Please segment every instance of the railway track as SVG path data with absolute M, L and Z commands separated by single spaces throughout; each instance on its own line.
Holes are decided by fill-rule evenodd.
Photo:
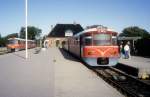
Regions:
M 92 68 L 93 71 L 99 76 L 104 79 L 104 80 L 110 84 L 122 93 L 127 97 L 150 97 L 150 84 L 145 83 L 142 81 L 132 76 L 125 74 L 127 73 L 122 72 L 115 68 L 111 67 L 106 67 L 108 68 Z

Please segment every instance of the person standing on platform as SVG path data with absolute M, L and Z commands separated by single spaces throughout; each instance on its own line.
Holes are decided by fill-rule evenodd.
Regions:
M 131 58 L 130 57 L 130 50 L 129 43 L 128 41 L 124 47 L 125 55 L 125 59 Z
M 121 58 L 124 58 L 124 53 L 123 42 L 121 42 L 120 47 L 120 52 Z
M 131 53 L 130 46 L 130 42 L 128 41 L 127 43 L 129 47 L 128 53 L 128 57 L 130 60 L 131 56 L 131 54 L 130 51 Z

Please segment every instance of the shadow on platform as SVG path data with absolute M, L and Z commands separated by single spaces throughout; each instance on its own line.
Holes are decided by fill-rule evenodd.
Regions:
M 26 58 L 18 54 L 16 54 L 15 52 L 12 54 L 23 59 L 27 59 Z
M 126 65 L 126 64 L 119 63 L 114 67 L 128 74 L 133 76 L 138 77 L 139 69 L 131 66 Z
M 61 48 L 59 48 L 60 51 L 64 58 L 68 60 L 79 62 L 81 60 L 76 59 L 73 55 L 66 51 Z

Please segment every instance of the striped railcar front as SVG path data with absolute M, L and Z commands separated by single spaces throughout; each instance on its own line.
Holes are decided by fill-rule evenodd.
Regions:
M 119 50 L 118 46 L 85 46 L 83 49 L 82 57 L 86 57 L 84 58 L 90 57 L 94 58 L 101 57 L 119 57 Z

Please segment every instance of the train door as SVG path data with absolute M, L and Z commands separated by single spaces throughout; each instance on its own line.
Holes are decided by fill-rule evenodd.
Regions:
M 79 36 L 79 40 L 80 52 L 80 59 L 82 56 L 82 50 L 83 52 L 82 48 L 83 50 L 82 45 L 82 36 Z
M 80 38 L 78 37 L 76 37 L 74 41 L 74 43 L 76 51 L 76 54 L 79 58 L 80 56 L 81 51 L 80 48 Z

